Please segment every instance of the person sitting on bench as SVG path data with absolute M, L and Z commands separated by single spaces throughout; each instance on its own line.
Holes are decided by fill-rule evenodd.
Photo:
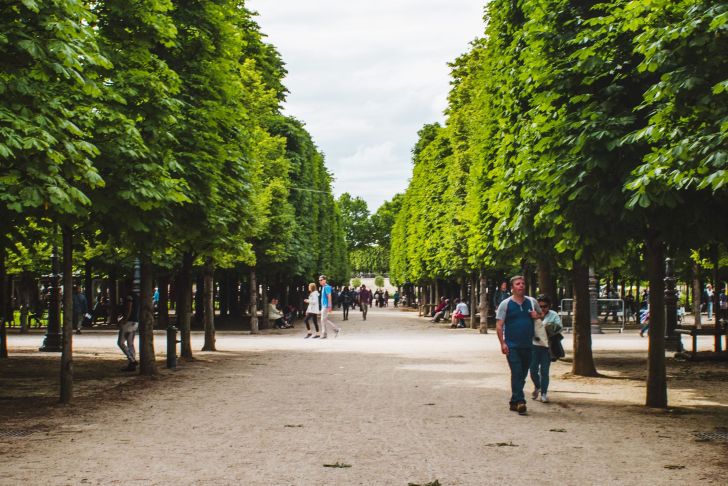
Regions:
M 452 328 L 465 328 L 465 318 L 469 317 L 470 315 L 468 307 L 466 303 L 457 298 L 455 300 L 456 307 L 453 313 L 452 318 Z
M 432 316 L 431 322 L 438 322 L 445 317 L 445 312 L 446 314 L 448 308 L 449 300 L 444 297 L 441 297 L 440 302 L 433 311 Z
M 280 329 L 284 329 L 292 327 L 286 320 L 283 314 L 277 309 L 278 299 L 273 297 L 269 303 L 268 312 L 268 319 L 274 322 L 274 327 Z

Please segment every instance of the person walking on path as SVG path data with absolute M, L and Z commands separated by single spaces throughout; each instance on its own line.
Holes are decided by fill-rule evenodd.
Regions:
M 372 296 L 371 291 L 368 290 L 365 285 L 361 285 L 359 296 L 360 307 L 364 322 L 366 320 L 368 309 L 371 304 L 372 300 Z
M 327 280 L 325 275 L 321 275 L 319 278 L 319 282 L 321 286 L 321 319 L 322 339 L 327 339 L 327 332 L 330 327 L 335 332 L 334 337 L 338 337 L 340 330 L 329 318 L 329 316 L 333 309 L 333 298 L 331 286 L 327 284 Z
M 136 332 L 139 326 L 139 302 L 137 294 L 129 294 L 126 298 L 126 303 L 124 317 L 120 326 L 118 338 L 118 345 L 128 360 L 128 365 L 121 371 L 135 371 L 137 367 L 137 362 L 136 358 L 134 341 Z
M 349 309 L 352 305 L 352 294 L 348 286 L 345 286 L 340 295 L 341 303 L 342 304 L 343 320 L 348 320 Z
M 308 305 L 304 322 L 308 331 L 305 338 L 312 338 L 312 333 L 309 322 L 312 318 L 316 333 L 313 338 L 319 338 L 320 336 L 318 322 L 318 315 L 320 314 L 319 293 L 316 288 L 316 283 L 309 283 L 309 297 L 303 301 L 308 304 Z
M 713 310 L 713 305 L 714 291 L 712 286 L 709 282 L 706 286 L 706 290 L 705 292 L 706 298 L 707 316 L 707 320 L 712 320 Z
M 551 356 L 549 350 L 549 338 L 561 331 L 562 327 L 561 319 L 557 313 L 551 309 L 551 298 L 545 295 L 540 295 L 537 299 L 543 318 L 535 321 L 535 325 L 530 370 L 531 379 L 534 385 L 534 389 L 532 393 L 532 399 L 537 400 L 540 394 L 541 402 L 546 403 L 549 401 L 548 397 L 549 375 Z
M 72 298 L 73 306 L 73 324 L 76 334 L 81 334 L 81 329 L 85 316 L 88 311 L 88 305 L 87 300 L 80 287 L 76 285 L 77 286 L 73 286 L 73 294 Z
M 496 312 L 496 329 L 502 352 L 506 356 L 511 373 L 511 386 L 510 411 L 516 411 L 523 416 L 527 413 L 526 401 L 523 390 L 530 365 L 534 332 L 534 320 L 541 317 L 536 300 L 525 295 L 525 278 L 519 275 L 511 278 L 512 295 L 501 302 Z
M 494 309 L 498 309 L 499 306 L 502 301 L 508 298 L 511 294 L 508 288 L 507 282 L 503 281 L 495 292 L 493 300 L 494 305 Z

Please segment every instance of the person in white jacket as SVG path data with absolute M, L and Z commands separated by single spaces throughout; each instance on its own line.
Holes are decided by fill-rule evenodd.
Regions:
M 318 322 L 318 315 L 320 314 L 319 297 L 319 292 L 317 291 L 317 287 L 315 283 L 309 283 L 309 297 L 303 301 L 308 304 L 305 320 L 304 320 L 307 330 L 306 338 L 310 338 L 312 337 L 312 333 L 309 321 L 312 318 L 316 333 L 313 338 L 320 338 Z

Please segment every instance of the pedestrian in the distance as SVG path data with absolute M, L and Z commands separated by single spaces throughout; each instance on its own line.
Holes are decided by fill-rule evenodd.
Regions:
M 81 334 L 81 330 L 84 318 L 88 312 L 88 305 L 87 300 L 81 289 L 78 285 L 73 285 L 73 292 L 72 301 L 73 305 L 72 309 L 73 319 L 73 324 L 76 334 Z
M 493 300 L 494 305 L 494 309 L 498 309 L 499 306 L 502 301 L 508 298 L 511 294 L 508 289 L 508 285 L 506 281 L 503 281 L 495 292 Z
M 525 278 L 519 275 L 511 278 L 512 295 L 501 302 L 496 312 L 497 335 L 500 343 L 502 353 L 506 355 L 511 374 L 511 397 L 509 402 L 510 410 L 515 411 L 522 415 L 527 414 L 527 409 L 524 391 L 525 382 L 530 366 L 534 333 L 534 319 L 541 318 L 537 301 L 533 298 L 525 295 Z
M 303 301 L 308 304 L 308 305 L 304 322 L 308 331 L 305 338 L 311 338 L 313 334 L 308 320 L 312 320 L 315 327 L 316 334 L 313 337 L 314 339 L 320 337 L 318 322 L 317 320 L 320 313 L 319 296 L 315 283 L 309 283 L 309 297 Z
M 347 285 L 345 286 L 342 291 L 340 295 L 341 305 L 342 303 L 343 320 L 348 320 L 349 310 L 352 305 L 352 293 Z
M 360 289 L 359 296 L 360 307 L 364 321 L 366 321 L 368 309 L 372 302 L 372 293 L 367 289 L 365 285 L 362 284 Z
M 551 298 L 545 295 L 540 295 L 537 299 L 543 318 L 535 320 L 535 324 L 530 371 L 531 379 L 534 385 L 534 389 L 532 393 L 532 398 L 536 400 L 540 397 L 542 403 L 547 403 L 549 400 L 548 396 L 549 374 L 551 359 L 549 348 L 549 338 L 555 335 L 561 331 L 562 327 L 560 316 L 556 312 L 551 309 Z
M 327 280 L 325 275 L 321 275 L 319 278 L 319 283 L 321 286 L 321 319 L 322 339 L 326 339 L 328 335 L 327 331 L 332 328 L 334 332 L 334 337 L 338 337 L 340 330 L 329 318 L 329 316 L 333 309 L 333 295 L 331 286 L 327 284 Z
M 128 364 L 122 371 L 135 371 L 137 367 L 137 362 L 135 352 L 135 335 L 139 326 L 139 300 L 137 294 L 129 294 L 126 298 L 126 302 L 124 316 L 121 322 L 119 331 L 118 342 L 119 347 L 127 358 Z

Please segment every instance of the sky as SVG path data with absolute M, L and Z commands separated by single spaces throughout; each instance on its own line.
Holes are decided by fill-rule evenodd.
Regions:
M 443 122 L 449 88 L 449 63 L 468 50 L 469 43 L 485 31 L 482 16 L 485 0 L 372 0 L 365 2 L 338 0 L 248 0 L 247 7 L 259 13 L 257 20 L 263 32 L 282 55 L 288 74 L 284 82 L 289 91 L 284 111 L 305 123 L 319 149 L 325 154 L 326 165 L 334 177 L 334 193 L 337 197 L 345 192 L 365 199 L 372 214 L 385 201 L 406 189 L 412 172 L 411 150 L 417 140 L 417 132 L 426 123 Z

